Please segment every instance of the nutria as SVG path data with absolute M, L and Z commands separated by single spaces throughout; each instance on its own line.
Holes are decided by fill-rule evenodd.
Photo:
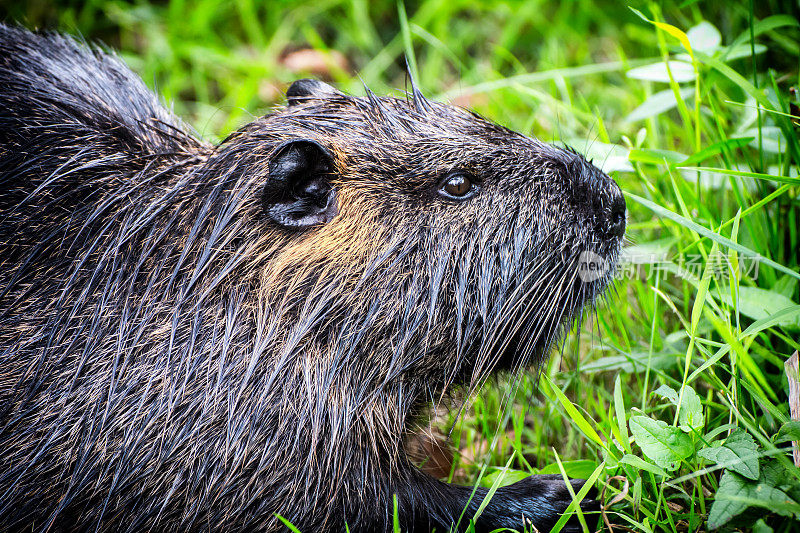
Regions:
M 575 260 L 587 250 L 614 266 L 625 225 L 625 204 L 617 184 L 578 154 L 510 131 L 461 108 L 425 99 L 415 87 L 405 97 L 348 96 L 319 81 L 297 80 L 287 91 L 288 105 L 250 123 L 214 146 L 193 135 L 115 55 L 59 35 L 0 26 L 0 409 L 0 529 L 34 531 L 278 531 L 284 527 L 277 513 L 305 532 L 391 530 L 395 498 L 401 527 L 413 531 L 464 529 L 488 491 L 434 480 L 413 466 L 404 452 L 404 438 L 445 392 L 477 386 L 490 372 L 534 368 L 573 320 L 608 285 L 612 269 L 584 281 Z M 560 476 L 534 476 L 498 490 L 476 523 L 478 530 L 531 525 L 545 532 L 572 500 Z M 596 501 L 583 501 L 585 511 L 598 507 Z

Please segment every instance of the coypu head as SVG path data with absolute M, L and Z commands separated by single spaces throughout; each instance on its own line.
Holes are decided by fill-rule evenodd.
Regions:
M 423 380 L 426 388 L 439 389 L 451 383 L 475 382 L 496 368 L 519 368 L 538 363 L 564 327 L 601 293 L 613 274 L 625 227 L 626 205 L 617 184 L 579 154 L 521 135 L 461 108 L 427 100 L 415 89 L 406 98 L 348 96 L 321 82 L 301 79 L 288 88 L 288 107 L 250 124 L 226 140 L 217 155 L 227 172 L 245 173 L 258 198 L 251 206 L 252 236 L 246 238 L 264 261 L 257 270 L 269 315 L 292 319 L 284 350 L 287 354 L 302 346 L 341 361 L 358 360 L 379 382 Z
M 195 138 L 118 60 L 54 34 L 37 35 L 0 25 L 0 112 L 0 176 L 5 192 L 0 199 L 0 397 L 0 522 L 18 530 L 66 524 L 69 530 L 277 530 L 276 512 L 309 531 L 342 531 L 345 518 L 354 531 L 380 531 L 395 492 L 413 520 L 413 503 L 463 511 L 462 490 L 423 480 L 407 464 L 402 439 L 428 403 L 452 385 L 478 385 L 493 369 L 521 369 L 539 362 L 562 331 L 610 283 L 625 227 L 625 204 L 617 184 L 579 155 L 512 132 L 461 108 L 426 100 L 416 89 L 404 98 L 351 97 L 317 81 L 302 80 L 289 87 L 287 106 L 240 129 L 216 147 Z M 450 525 L 449 509 L 438 523 Z
M 37 34 L 0 25 L 0 355 L 0 521 L 6 530 L 139 531 L 147 530 L 278 531 L 277 512 L 305 531 L 390 531 L 393 493 L 405 519 L 446 530 L 480 493 L 427 478 L 409 464 L 402 440 L 429 401 L 453 384 L 477 385 L 494 368 L 522 368 L 540 361 L 558 335 L 609 284 L 625 225 L 625 203 L 615 182 L 577 155 L 499 127 L 463 109 L 427 100 L 415 89 L 405 98 L 352 97 L 319 82 L 301 80 L 289 88 L 287 106 L 242 128 L 216 147 L 193 137 L 122 62 L 56 34 Z M 505 527 L 518 525 L 521 508 L 531 509 L 539 528 L 569 504 L 561 479 L 540 478 L 522 486 L 502 487 L 502 502 L 483 513 Z

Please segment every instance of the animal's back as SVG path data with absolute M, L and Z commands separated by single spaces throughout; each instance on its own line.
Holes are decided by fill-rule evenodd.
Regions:
M 186 133 L 184 125 L 159 103 L 157 99 L 129 69 L 114 56 L 54 33 L 39 34 L 0 24 L 0 191 L 0 260 L 4 293 L 8 289 L 9 275 L 21 260 L 46 265 L 51 259 L 64 260 L 70 249 L 62 242 L 76 223 L 84 224 L 103 214 L 97 210 L 103 201 L 113 202 L 112 196 L 133 185 L 129 180 L 135 179 L 147 165 L 165 167 L 203 148 L 203 143 Z
M 183 126 L 118 58 L 55 33 L 38 34 L 0 24 L 0 313 L 0 509 L 0 530 L 43 521 L 78 501 L 99 510 L 109 503 L 111 485 L 126 480 L 125 460 L 115 474 L 99 467 L 99 456 L 119 454 L 120 442 L 137 437 L 120 435 L 121 420 L 91 420 L 87 413 L 112 406 L 113 389 L 99 383 L 129 365 L 146 365 L 145 361 L 134 361 L 135 347 L 126 352 L 113 347 L 124 338 L 136 338 L 145 347 L 153 323 L 169 311 L 161 301 L 146 296 L 162 289 L 147 273 L 157 275 L 156 260 L 164 270 L 174 265 L 175 251 L 153 258 L 156 243 L 168 235 L 174 236 L 173 250 L 180 247 L 178 207 L 161 201 L 164 210 L 154 210 L 160 199 L 193 192 L 179 183 L 187 170 L 204 158 L 209 147 L 189 134 Z M 81 523 L 81 518 L 65 512 L 57 524 Z M 129 408 L 118 413 L 134 414 L 135 398 L 127 394 Z M 98 356 L 102 352 L 113 355 L 110 359 Z M 76 444 L 72 453 L 63 448 Z M 127 465 L 137 462 L 129 455 Z

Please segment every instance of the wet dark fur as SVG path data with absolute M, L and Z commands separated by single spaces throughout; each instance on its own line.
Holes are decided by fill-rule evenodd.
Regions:
M 605 234 L 610 208 L 621 196 L 615 183 L 579 156 L 510 131 L 459 108 L 426 100 L 415 91 L 406 98 L 355 97 L 334 93 L 303 99 L 251 123 L 215 147 L 197 138 L 115 57 L 54 34 L 37 35 L 0 24 L 0 529 L 35 531 L 280 531 L 275 512 L 307 531 L 375 531 L 390 528 L 393 494 L 397 495 L 401 522 L 408 528 L 444 530 L 460 520 L 463 529 L 486 493 L 437 481 L 418 471 L 404 455 L 403 439 L 430 402 L 456 386 L 476 387 L 497 368 L 519 370 L 538 365 L 562 330 L 605 286 L 609 276 L 584 284 L 577 276 L 575 257 L 588 248 L 615 262 L 620 238 Z M 269 183 L 269 162 L 283 142 L 301 139 L 314 141 L 331 153 L 335 167 L 325 178 L 336 195 L 337 214 L 331 221 L 298 231 L 281 227 L 265 217 L 265 184 Z M 502 526 L 522 528 L 522 515 L 546 531 L 571 500 L 560 478 L 535 476 L 497 492 L 477 525 L 480 531 Z M 467 202 L 449 202 L 437 193 L 442 178 L 455 169 L 473 174 L 480 188 Z

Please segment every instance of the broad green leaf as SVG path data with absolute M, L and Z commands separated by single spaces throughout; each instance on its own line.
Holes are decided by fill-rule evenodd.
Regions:
M 764 467 L 758 481 L 749 480 L 727 469 L 723 474 L 708 517 L 708 525 L 710 529 L 715 529 L 725 524 L 732 518 L 751 506 L 762 507 L 783 516 L 797 516 L 800 511 L 800 505 L 776 485 L 781 484 L 784 476 L 780 475 L 781 466 L 772 464 L 770 468 Z
M 757 480 L 759 476 L 758 452 L 756 444 L 752 436 L 743 429 L 739 428 L 732 432 L 721 445 L 704 448 L 698 452 L 698 456 L 702 457 L 727 469 L 732 470 L 751 480 Z
M 777 325 L 794 329 L 800 329 L 800 315 L 784 311 L 799 307 L 798 304 L 781 294 L 773 291 L 756 287 L 739 286 L 738 309 L 741 314 L 756 320 L 768 319 L 781 312 L 781 318 Z M 720 298 L 729 305 L 733 306 L 730 290 L 722 286 Z
M 763 519 L 759 519 L 753 526 L 753 533 L 774 533 L 773 528 L 766 524 Z
M 671 426 L 660 420 L 655 420 L 645 416 L 632 416 L 629 422 L 630 429 L 643 453 L 657 465 L 669 471 L 673 471 L 678 468 L 680 461 L 692 455 L 694 448 L 690 437 L 684 433 L 678 428 Z
M 528 471 L 512 469 L 507 470 L 500 467 L 498 467 L 493 469 L 480 478 L 480 485 L 489 488 L 499 481 L 499 486 L 506 486 L 530 477 L 532 474 Z
M 587 479 L 594 472 L 598 465 L 597 461 L 587 460 L 574 460 L 570 461 L 562 461 L 561 464 L 569 477 L 579 479 Z M 561 470 L 557 463 L 552 463 L 540 469 L 538 473 L 541 474 L 560 474 Z
M 655 93 L 650 96 L 642 103 L 633 110 L 624 120 L 628 122 L 635 122 L 656 116 L 676 107 L 678 103 L 676 99 L 673 89 L 666 89 Z M 694 92 L 694 87 L 688 87 L 680 90 L 679 93 L 681 99 L 685 100 L 693 96 Z
M 749 490 L 747 484 L 747 480 L 735 473 L 726 470 L 722 474 L 715 498 L 710 510 L 707 524 L 710 529 L 715 529 L 726 523 L 732 518 L 744 511 L 748 507 L 745 503 L 728 499 L 729 496 L 734 495 L 749 494 Z
M 800 305 L 795 305 L 777 312 L 762 319 L 756 320 L 741 333 L 740 339 L 750 335 L 753 335 L 759 332 L 777 325 L 789 324 L 793 324 L 800 320 Z
M 793 296 L 798 284 L 798 280 L 787 276 L 783 276 L 775 282 L 772 288 L 773 291 L 781 294 L 789 298 Z

